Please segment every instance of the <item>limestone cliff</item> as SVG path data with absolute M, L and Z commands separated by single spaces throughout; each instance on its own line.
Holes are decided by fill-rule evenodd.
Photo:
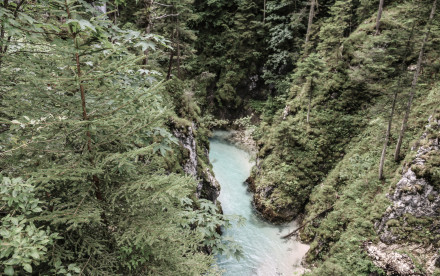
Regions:
M 438 175 L 438 158 L 440 154 L 440 146 L 439 142 L 440 132 L 440 118 L 431 115 L 425 132 L 416 146 L 411 149 L 416 152 L 414 159 L 407 165 L 401 178 L 394 190 L 387 196 L 391 200 L 391 204 L 386 211 L 381 220 L 376 223 L 376 227 L 382 242 L 376 245 L 370 243 L 366 248 L 368 254 L 378 266 L 390 273 L 396 273 L 400 275 L 432 275 L 435 267 L 439 265 L 439 257 L 438 250 L 440 246 L 440 228 L 438 224 L 438 219 L 440 215 L 440 201 Z M 415 263 L 419 264 L 423 269 L 417 269 Z
M 175 128 L 172 133 L 178 138 L 179 142 L 187 154 L 185 154 L 181 164 L 185 173 L 192 176 L 197 179 L 198 183 L 196 191 L 196 196 L 199 198 L 207 199 L 215 203 L 217 202 L 217 198 L 220 192 L 220 186 L 215 178 L 210 165 L 209 165 L 207 145 L 204 145 L 196 135 L 197 127 L 194 122 L 189 126 L 185 126 L 181 128 Z

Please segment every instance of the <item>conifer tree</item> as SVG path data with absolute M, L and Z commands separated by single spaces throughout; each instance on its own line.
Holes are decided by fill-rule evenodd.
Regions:
M 398 161 L 400 157 L 400 151 L 404 135 L 406 130 L 409 117 L 411 109 L 413 98 L 417 87 L 417 83 L 421 69 L 422 65 L 422 61 L 424 56 L 424 52 L 426 43 L 430 34 L 431 27 L 431 23 L 435 15 L 436 7 L 437 0 L 434 0 L 433 2 L 431 11 L 426 26 L 427 29 L 423 39 L 418 58 L 416 70 L 414 74 L 409 97 L 407 105 L 401 127 L 394 155 L 394 161 Z
M 315 15 L 315 5 L 317 4 L 317 0 L 310 0 L 310 7 L 308 20 L 306 37 L 305 40 L 305 47 L 307 52 L 308 43 L 310 38 L 310 36 L 311 30 L 313 22 L 313 19 Z
M 13 245 L 0 255 L 0 269 L 7 275 L 22 271 L 44 274 L 127 275 L 196 275 L 214 273 L 213 257 L 202 252 L 208 246 L 218 253 L 236 252 L 222 243 L 216 227 L 227 224 L 211 202 L 195 199 L 193 195 L 197 185 L 193 178 L 175 174 L 169 160 L 173 158 L 170 151 L 181 151 L 168 126 L 168 118 L 173 116 L 172 105 L 164 100 L 169 97 L 163 89 L 158 71 L 145 69 L 142 65 L 144 55 L 140 55 L 152 41 L 166 49 L 166 40 L 155 35 L 142 36 L 140 31 L 118 28 L 90 3 L 74 0 L 33 1 L 23 12 L 18 12 L 17 20 L 3 20 L 6 32 L 1 44 L 9 43 L 8 55 L 3 56 L 3 65 L 0 69 L 1 95 L 0 123 L 8 126 L 0 132 L 0 165 L 3 182 L 12 187 L 1 190 L 2 202 L 16 194 L 13 189 L 21 189 L 23 198 L 17 204 L 35 204 L 42 208 L 15 214 L 24 217 L 9 219 L 1 215 L 0 236 L 10 232 L 16 220 L 27 229 L 40 231 L 28 252 L 21 252 Z M 15 251 L 25 258 L 10 261 Z M 26 196 L 28 187 L 35 187 L 32 197 Z M 2 14 L 14 15 L 7 9 L 0 7 Z M 9 236 L 15 243 L 20 234 Z
M 324 64 L 321 60 L 320 55 L 315 53 L 311 54 L 302 61 L 298 63 L 298 68 L 293 76 L 296 82 L 304 81 L 302 89 L 307 99 L 307 112 L 306 121 L 308 125 L 310 122 L 310 117 L 312 106 L 313 92 L 320 75 L 322 75 L 324 68 Z
M 338 52 L 345 37 L 350 33 L 354 15 L 353 12 L 355 5 L 354 1 L 350 0 L 348 1 L 336 1 L 331 7 L 329 12 L 331 16 L 325 20 L 323 25 L 320 29 L 319 34 L 319 38 L 321 39 L 321 43 L 317 46 L 317 50 L 327 53 L 331 53 L 334 55 L 328 55 L 334 59 L 338 59 Z
M 398 93 L 401 88 L 403 77 L 404 76 L 400 75 L 398 79 L 398 83 L 394 90 L 392 101 L 391 108 L 386 131 L 384 143 L 382 150 L 379 166 L 379 178 L 380 180 L 384 178 L 384 167 L 386 155 L 387 148 L 389 143 L 391 132 L 392 123 L 396 106 Z M 409 53 L 414 32 L 415 26 L 415 21 L 414 21 L 406 44 L 404 52 L 402 61 L 400 67 L 401 75 L 405 72 L 406 68 L 406 60 Z
M 307 31 L 303 21 L 307 18 L 305 3 L 296 1 L 271 0 L 267 2 L 266 25 L 268 31 L 265 39 L 266 41 L 267 58 L 265 60 L 263 77 L 265 84 L 271 89 L 271 94 L 276 96 L 284 94 L 288 89 L 290 82 L 288 76 L 291 72 L 296 62 L 300 57 L 300 53 L 304 46 L 304 39 L 303 34 Z
M 380 23 L 382 15 L 383 10 L 384 0 L 380 0 L 379 5 L 377 17 L 376 22 L 376 35 L 378 35 L 380 31 Z
M 264 40 L 266 31 L 263 26 L 261 10 L 261 1 L 252 0 L 238 1 L 218 1 L 196 0 L 194 4 L 196 17 L 191 23 L 192 28 L 197 31 L 198 39 L 195 47 L 198 52 L 198 75 L 207 72 L 215 75 L 206 96 L 210 110 L 217 110 L 221 107 L 236 109 L 243 105 L 243 99 L 237 95 L 237 91 L 246 89 L 249 78 L 257 74 L 263 63 L 262 58 L 265 46 Z

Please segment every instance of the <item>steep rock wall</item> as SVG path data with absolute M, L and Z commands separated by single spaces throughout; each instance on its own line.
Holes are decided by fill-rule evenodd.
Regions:
M 392 201 L 381 220 L 377 222 L 376 226 L 381 242 L 377 244 L 370 244 L 366 246 L 367 253 L 373 260 L 375 264 L 389 273 L 395 273 L 399 275 L 431 275 L 440 262 L 438 253 L 440 234 L 440 228 L 437 224 L 440 213 L 440 199 L 438 179 L 432 177 L 432 167 L 438 167 L 436 159 L 440 154 L 440 146 L 439 142 L 440 132 L 440 118 L 431 115 L 425 132 L 416 146 L 411 149 L 417 152 L 415 157 L 406 167 L 404 172 L 394 191 L 387 196 Z M 423 269 L 417 269 L 414 262 L 415 259 Z
M 173 133 L 178 139 L 182 146 L 188 153 L 181 164 L 185 173 L 194 177 L 198 182 L 196 193 L 197 198 L 201 198 L 209 200 L 216 203 L 220 192 L 220 186 L 218 182 L 215 178 L 211 168 L 205 164 L 209 162 L 207 145 L 201 145 L 201 141 L 198 141 L 196 132 L 198 128 L 194 122 L 190 126 L 174 129 Z

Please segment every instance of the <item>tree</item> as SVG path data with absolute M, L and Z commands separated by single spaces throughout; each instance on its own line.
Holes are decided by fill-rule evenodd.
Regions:
M 386 156 L 386 153 L 390 138 L 392 123 L 394 115 L 396 105 L 397 101 L 398 92 L 401 88 L 403 76 L 399 75 L 398 83 L 394 90 L 390 113 L 386 132 L 382 151 L 379 166 L 379 180 L 382 180 L 384 177 L 383 173 L 385 160 Z M 404 52 L 402 61 L 400 67 L 401 74 L 403 74 L 406 69 L 406 58 L 409 53 L 411 45 L 411 40 L 412 40 L 416 22 L 414 21 L 406 44 Z
M 250 98 L 253 91 L 247 90 L 252 76 L 259 75 L 259 70 L 263 67 L 264 59 L 266 30 L 263 23 L 261 9 L 261 1 L 252 0 L 236 1 L 218 1 L 196 0 L 194 4 L 195 10 L 195 16 L 190 22 L 191 28 L 197 32 L 198 38 L 194 48 L 198 51 L 197 59 L 197 75 L 209 72 L 215 76 L 209 85 L 206 94 L 203 98 L 207 99 L 207 109 L 218 111 L 223 108 L 242 110 L 243 104 L 243 98 Z M 238 96 L 240 91 L 247 96 L 243 97 Z
M 12 34 L 8 34 L 8 30 L 11 31 L 11 21 L 18 19 L 20 20 L 27 19 L 22 17 L 22 16 L 19 12 L 26 0 L 22 0 L 15 2 L 9 3 L 9 0 L 4 0 L 2 8 L 3 14 L 1 19 L 0 28 L 0 66 L 1 68 L 3 58 L 7 53 L 8 48 L 12 38 Z
M 151 34 L 142 36 L 140 31 L 118 28 L 92 5 L 82 1 L 35 1 L 18 15 L 19 20 L 3 22 L 11 37 L 8 55 L 3 56 L 3 65 L 0 69 L 0 112 L 1 132 L 0 163 L 1 173 L 11 179 L 22 177 L 23 181 L 2 180 L 1 201 L 17 200 L 17 205 L 7 209 L 10 219 L 1 209 L 1 237 L 17 228 L 17 235 L 8 235 L 14 242 L 0 253 L 0 270 L 8 274 L 23 270 L 43 275 L 82 273 L 86 275 L 156 275 L 160 273 L 167 275 L 199 275 L 213 272 L 214 257 L 202 252 L 208 245 L 216 252 L 224 251 L 228 244 L 222 244 L 215 227 L 229 224 L 217 211 L 215 204 L 192 197 L 198 185 L 194 178 L 177 174 L 179 160 L 172 159 L 182 154 L 176 138 L 170 133 L 169 118 L 175 117 L 169 91 L 164 90 L 160 74 L 155 70 L 147 70 L 142 65 L 143 55 L 138 55 L 153 39 L 164 48 L 166 41 L 161 37 Z M 36 231 L 29 252 L 15 245 L 17 236 L 26 239 L 30 232 L 18 233 L 23 230 Z M 31 213 L 23 215 L 21 209 L 31 203 Z M 20 188 L 16 198 L 18 188 L 6 186 L 11 183 Z M 0 6 L 1 15 L 9 12 Z
M 429 18 L 426 24 L 427 29 L 423 39 L 418 58 L 416 70 L 414 74 L 409 97 L 407 105 L 401 127 L 394 155 L 394 161 L 398 161 L 400 157 L 400 152 L 404 134 L 406 130 L 409 117 L 411 109 L 413 99 L 417 85 L 417 83 L 421 69 L 424 53 L 424 49 L 430 33 L 431 27 L 431 23 L 434 17 L 435 13 L 437 0 L 434 0 Z
M 317 0 L 310 0 L 310 7 L 308 21 L 306 37 L 305 42 L 305 48 L 306 48 L 305 52 L 307 52 L 307 49 L 310 37 L 312 25 L 313 23 L 313 19 L 315 15 L 315 5 L 317 4 Z
M 339 56 L 338 53 L 344 39 L 350 34 L 354 19 L 355 13 L 354 15 L 355 4 L 353 0 L 343 1 L 337 0 L 331 7 L 329 12 L 331 16 L 325 19 L 324 23 L 320 29 L 319 33 L 319 37 L 321 41 L 317 47 L 317 50 L 326 53 L 331 53 L 335 55 L 328 55 L 334 59 L 338 59 Z
M 153 26 L 153 15 L 152 17 L 154 7 L 153 4 L 154 4 L 154 0 L 145 0 L 146 20 L 146 26 L 145 31 L 147 35 L 151 34 Z M 146 65 L 148 64 L 149 48 L 146 48 L 144 51 L 145 58 L 143 64 Z
M 46 255 L 48 251 L 54 244 L 59 237 L 59 233 L 52 233 L 49 229 L 45 229 L 37 226 L 33 220 L 43 211 L 41 207 L 43 202 L 35 197 L 35 187 L 30 179 L 26 183 L 20 178 L 15 178 L 11 179 L 0 175 L 0 202 L 2 214 L 0 228 L 0 234 L 2 238 L 0 246 L 0 267 L 4 268 L 4 275 L 13 275 L 29 273 L 33 271 L 32 265 L 36 266 L 42 262 L 47 261 L 48 257 Z M 70 271 L 79 273 L 80 269 L 76 266 L 70 266 Z
M 294 65 L 300 57 L 300 53 L 304 48 L 304 35 L 306 31 L 306 27 L 304 21 L 307 17 L 306 3 L 295 1 L 271 0 L 267 2 L 266 25 L 268 30 L 265 40 L 267 55 L 265 59 L 263 78 L 265 83 L 271 90 L 271 96 L 277 96 L 285 93 L 290 85 L 290 80 L 288 76 L 295 66 Z
M 377 17 L 376 22 L 376 35 L 378 35 L 380 31 L 379 26 L 380 28 L 380 23 L 382 15 L 383 10 L 384 0 L 380 0 L 379 5 Z
M 319 78 L 323 73 L 324 67 L 324 63 L 323 63 L 319 54 L 315 53 L 311 54 L 302 61 L 298 63 L 298 67 L 296 71 L 293 76 L 295 82 L 304 82 L 302 88 L 304 92 L 308 99 L 307 110 L 307 114 L 306 121 L 309 125 L 310 121 L 310 116 L 312 105 L 313 93 L 315 85 Z

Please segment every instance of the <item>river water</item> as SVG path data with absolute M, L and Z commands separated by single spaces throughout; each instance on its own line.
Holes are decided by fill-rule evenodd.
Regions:
M 221 186 L 220 201 L 225 215 L 239 215 L 247 219 L 244 226 L 235 225 L 231 228 L 224 231 L 223 235 L 231 237 L 242 246 L 244 257 L 239 260 L 233 258 L 219 257 L 217 262 L 221 269 L 225 270 L 224 276 L 254 276 L 299 275 L 304 271 L 300 264 L 301 260 L 307 251 L 309 247 L 292 239 L 287 241 L 280 238 L 296 227 L 296 223 L 292 223 L 281 225 L 273 225 L 263 220 L 257 215 L 252 206 L 252 194 L 247 191 L 247 186 L 244 182 L 248 178 L 253 164 L 250 160 L 251 156 L 246 152 L 236 147 L 224 139 L 227 132 L 216 131 L 211 141 L 209 158 L 212 164 L 215 175 Z

